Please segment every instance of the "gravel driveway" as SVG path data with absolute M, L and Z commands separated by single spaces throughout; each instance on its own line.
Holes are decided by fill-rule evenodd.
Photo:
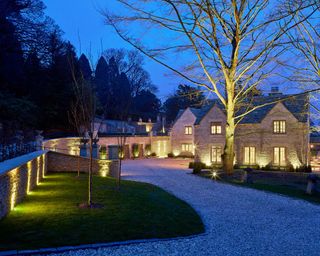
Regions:
M 219 183 L 192 175 L 186 167 L 186 161 L 180 160 L 168 160 L 155 159 L 151 160 L 143 160 L 125 161 L 123 169 L 124 178 L 151 183 L 161 187 L 187 202 L 195 208 L 202 218 L 206 227 L 206 234 L 196 237 L 170 241 L 152 242 L 96 249 L 82 250 L 67 252 L 63 255 L 206 255 L 289 255 L 320 255 L 320 207 L 300 200 L 296 200 L 273 194 Z

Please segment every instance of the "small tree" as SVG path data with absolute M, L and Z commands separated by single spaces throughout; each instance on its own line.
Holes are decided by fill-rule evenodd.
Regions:
M 96 98 L 91 84 L 80 76 L 80 79 L 73 67 L 72 77 L 73 75 L 74 95 L 75 95 L 69 115 L 70 120 L 76 128 L 83 142 L 89 142 L 89 159 L 88 182 L 88 193 L 87 206 L 91 208 L 93 206 L 92 201 L 92 189 L 93 167 L 93 144 L 97 142 L 98 138 L 98 131 L 96 131 L 94 126 L 94 122 L 96 111 Z M 70 63 L 71 66 L 74 67 L 74 63 Z M 78 176 L 79 174 L 79 168 L 78 166 Z
M 117 137 L 118 146 L 119 152 L 119 165 L 118 180 L 117 187 L 119 191 L 120 189 L 121 182 L 122 164 L 122 160 L 125 158 L 126 154 L 125 150 L 127 137 L 127 127 L 125 123 L 125 122 L 122 121 L 121 124 L 121 130 Z

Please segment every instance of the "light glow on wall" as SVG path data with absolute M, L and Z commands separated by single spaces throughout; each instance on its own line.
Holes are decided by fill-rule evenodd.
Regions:
M 39 185 L 40 181 L 40 157 L 37 157 L 37 171 L 36 184 Z
M 180 151 L 176 149 L 174 151 L 173 149 L 173 154 L 175 157 L 179 155 L 180 153 Z
M 14 169 L 10 174 L 11 191 L 10 192 L 10 209 L 13 210 L 15 206 L 16 202 L 17 194 L 17 175 L 18 169 Z
M 107 176 L 109 173 L 109 163 L 111 162 L 103 161 L 99 161 L 100 171 L 100 175 L 103 177 L 107 177 Z
M 45 155 L 42 155 L 42 178 L 46 177 L 45 176 Z
M 31 180 L 32 164 L 32 161 L 29 161 L 27 164 L 27 194 L 31 193 L 30 192 Z

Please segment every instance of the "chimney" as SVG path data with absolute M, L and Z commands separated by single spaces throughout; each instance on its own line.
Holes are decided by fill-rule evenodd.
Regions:
M 275 87 L 271 87 L 271 93 L 270 91 L 269 96 L 272 96 L 281 95 L 283 94 L 279 91 L 279 87 L 277 86 L 273 86 Z

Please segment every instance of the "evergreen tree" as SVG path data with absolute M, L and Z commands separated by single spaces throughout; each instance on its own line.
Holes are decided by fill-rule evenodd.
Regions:
M 188 107 L 200 107 L 204 102 L 205 98 L 203 93 L 199 88 L 190 86 L 188 85 L 179 85 L 178 88 L 174 94 L 168 97 L 168 99 L 164 102 L 164 106 L 163 106 L 166 113 L 166 116 L 168 121 L 173 121 L 176 117 L 180 109 L 184 109 Z
M 89 61 L 85 54 L 81 54 L 80 58 L 79 59 L 79 64 L 80 70 L 84 79 L 87 80 L 91 80 L 92 76 L 92 72 Z
M 142 118 L 146 119 L 150 118 L 155 119 L 160 110 L 161 105 L 161 101 L 158 99 L 156 95 L 151 92 L 147 90 L 143 90 L 140 92 L 134 97 L 133 102 L 133 110 L 132 115 L 137 117 L 138 118 Z

